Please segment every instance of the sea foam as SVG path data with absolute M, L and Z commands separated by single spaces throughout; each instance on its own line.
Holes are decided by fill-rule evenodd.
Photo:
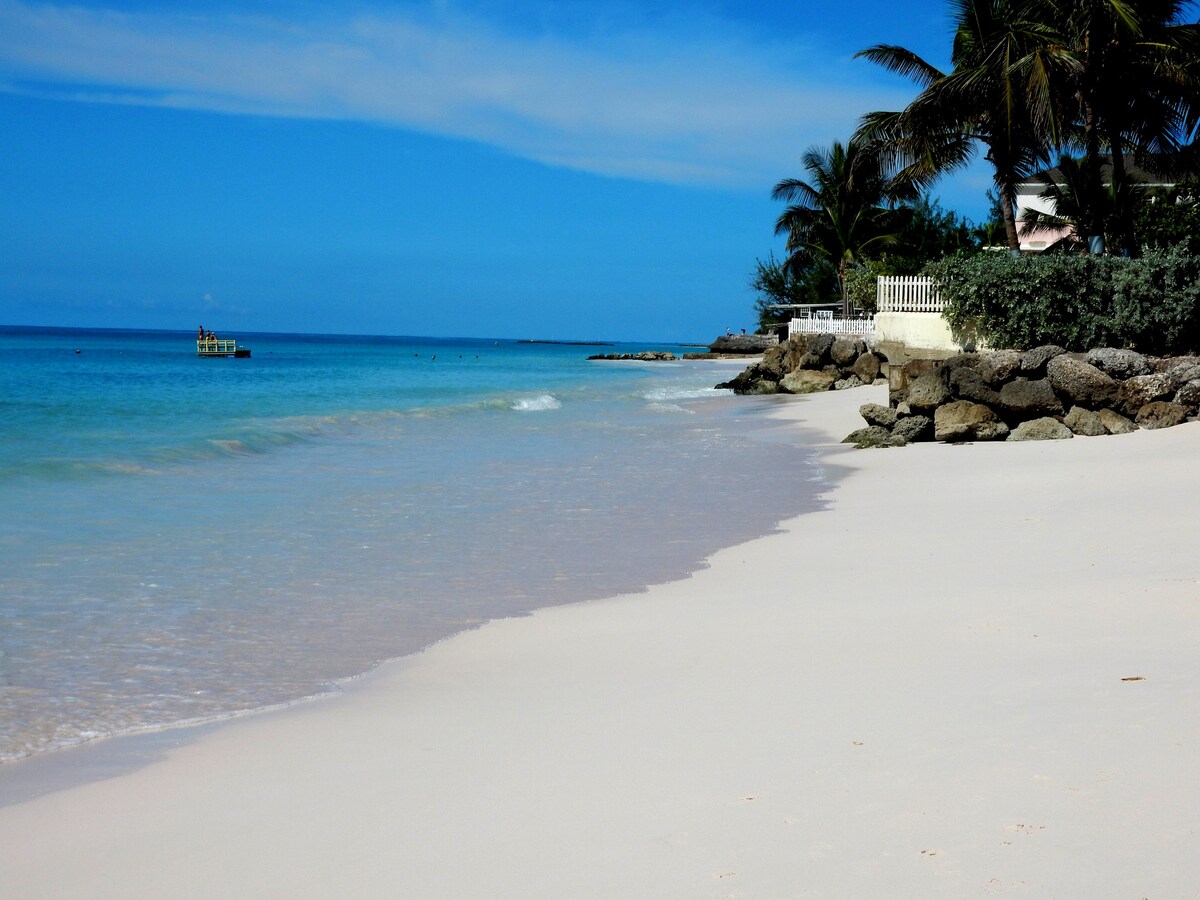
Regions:
M 706 387 L 698 388 L 693 385 L 683 386 L 670 385 L 650 390 L 642 395 L 643 399 L 653 403 L 671 403 L 682 400 L 702 399 L 721 395 L 725 393 L 714 388 Z
M 510 405 L 510 409 L 521 412 L 535 412 L 550 411 L 560 409 L 562 405 L 560 401 L 552 395 L 544 394 L 533 398 L 524 398 L 513 401 Z

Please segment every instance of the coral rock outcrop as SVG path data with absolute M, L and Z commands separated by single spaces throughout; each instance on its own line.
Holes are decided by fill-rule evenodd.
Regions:
M 1009 350 L 961 354 L 943 361 L 915 360 L 892 372 L 889 405 L 866 404 L 859 410 L 869 428 L 856 431 L 847 439 L 859 446 L 888 447 L 923 439 L 948 442 L 1053 440 L 1126 433 L 1141 428 L 1165 428 L 1196 419 L 1200 404 L 1200 360 L 1196 357 L 1149 358 L 1125 348 L 1097 348 L 1085 354 L 1074 354 L 1052 345 L 1021 352 Z
M 716 386 L 732 390 L 738 394 L 801 394 L 832 390 L 842 390 L 874 383 L 879 376 L 885 358 L 872 351 L 863 340 L 836 336 L 832 334 L 795 335 L 786 341 L 765 350 L 761 361 L 750 366 L 734 378 Z

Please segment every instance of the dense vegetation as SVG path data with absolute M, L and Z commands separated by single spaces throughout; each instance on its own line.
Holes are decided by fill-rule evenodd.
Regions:
M 1200 214 L 1194 185 L 1184 180 L 1193 168 L 1193 140 L 1200 125 L 1200 25 L 1183 20 L 1191 5 L 1180 0 L 949 0 L 954 29 L 950 71 L 944 72 L 903 47 L 881 43 L 858 54 L 914 81 L 919 92 L 904 110 L 867 113 L 850 141 L 804 154 L 805 177 L 781 180 L 773 196 L 789 204 L 775 226 L 786 238 L 787 258 L 758 265 L 776 269 L 789 291 L 773 294 L 767 281 L 752 282 L 760 294 L 759 306 L 817 292 L 842 298 L 845 309 L 867 298 L 860 286 L 873 273 L 904 274 L 962 248 L 1003 245 L 1018 253 L 1020 230 L 1049 225 L 1066 230 L 1057 250 L 1139 257 L 1148 248 L 1179 247 L 1195 253 Z M 923 198 L 940 177 L 962 167 L 980 150 L 994 168 L 995 221 L 975 231 Z M 1167 270 L 1064 262 L 1037 270 L 1111 272 L 1089 287 L 1089 298 L 1109 319 L 1132 322 L 1127 291 Z M 1057 168 L 1044 181 L 1043 196 L 1056 204 L 1054 216 L 1033 213 L 1019 223 L 1014 212 L 1016 189 L 1053 165 Z M 1029 308 L 1027 332 L 1071 317 L 1062 311 Z M 971 265 L 980 278 L 1010 264 L 990 254 Z M 1027 302 L 1048 307 L 1068 297 L 1054 292 Z M 1155 253 L 1154 260 L 1175 259 L 1168 268 L 1182 272 L 1184 255 Z M 1012 262 L 1009 276 L 1034 277 L 1018 262 Z M 1153 191 L 1139 181 L 1176 186 Z M 1058 276 L 1045 275 L 1048 290 Z M 957 270 L 959 280 L 976 276 Z M 933 239 L 920 240 L 921 227 Z
M 1013 256 L 1001 253 L 981 253 L 947 258 L 930 266 L 929 271 L 939 282 L 949 305 L 944 315 L 960 338 L 984 335 L 993 347 L 1024 348 L 1053 343 L 1075 352 L 1103 346 L 1129 346 L 1149 354 L 1163 354 L 1200 350 L 1200 257 L 1175 250 L 1149 250 L 1139 259 L 1114 256 L 1052 254 L 1035 257 Z
M 874 312 L 876 276 L 883 275 L 910 275 L 920 273 L 929 261 L 986 244 L 986 233 L 924 195 L 891 207 L 877 207 L 870 234 L 859 240 L 823 240 L 816 227 L 804 233 L 808 241 L 802 246 L 789 240 L 789 257 L 781 262 L 772 255 L 756 261 L 749 285 L 757 293 L 756 308 L 762 326 L 787 320 L 791 314 L 771 308 L 777 304 L 819 303 L 843 297 L 848 307 Z

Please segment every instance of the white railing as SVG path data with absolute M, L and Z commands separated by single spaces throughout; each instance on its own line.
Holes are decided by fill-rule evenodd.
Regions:
M 878 312 L 895 312 L 942 313 L 945 303 L 932 279 L 925 276 L 880 276 L 877 280 L 877 300 L 876 307 Z
M 197 349 L 198 353 L 205 353 L 232 354 L 238 349 L 236 339 L 217 339 L 197 340 Z
M 869 337 L 874 335 L 874 321 L 870 318 L 844 318 L 828 316 L 815 315 L 792 318 L 789 322 L 788 335 L 828 333 Z

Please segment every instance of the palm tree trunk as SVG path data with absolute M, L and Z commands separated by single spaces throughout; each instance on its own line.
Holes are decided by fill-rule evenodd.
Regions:
M 1013 200 L 1013 192 L 1009 186 L 1000 186 L 1000 203 L 1008 247 L 1015 255 L 1020 253 L 1020 242 L 1018 233 Z
M 1119 134 L 1109 134 L 1112 165 L 1112 177 L 1113 215 L 1117 239 L 1124 256 L 1133 257 L 1140 255 L 1133 228 L 1133 217 L 1134 211 L 1131 206 L 1132 198 L 1127 192 L 1125 186 L 1127 179 L 1124 152 Z
M 1095 253 L 1096 249 L 1092 242 L 1092 238 L 1099 236 L 1101 249 L 1103 247 L 1104 225 L 1100 212 L 1101 207 L 1100 196 L 1102 189 L 1102 161 L 1100 147 L 1100 135 L 1094 108 L 1086 94 L 1082 92 L 1078 95 L 1083 112 L 1085 139 L 1085 158 L 1084 162 L 1086 201 L 1083 205 L 1086 219 L 1082 222 L 1084 235 L 1089 244 L 1089 252 Z
M 1020 253 L 1020 241 L 1018 233 L 1014 203 L 1016 191 L 1016 174 L 1001 160 L 1006 160 L 1007 156 L 998 152 L 999 143 L 990 143 L 987 156 L 995 170 L 995 181 L 1007 243 L 1010 253 L 1015 255 Z
M 849 261 L 843 257 L 839 262 L 838 269 L 838 280 L 842 304 L 842 314 L 843 318 L 850 318 L 848 291 L 846 280 L 846 276 L 849 266 Z

